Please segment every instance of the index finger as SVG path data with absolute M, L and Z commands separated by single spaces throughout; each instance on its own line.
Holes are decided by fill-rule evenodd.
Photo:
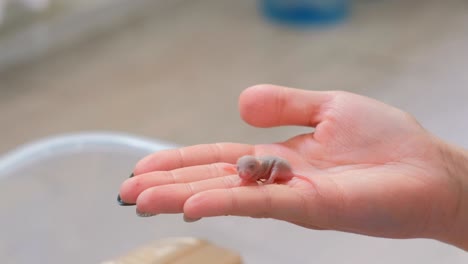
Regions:
M 251 155 L 254 151 L 253 145 L 232 143 L 215 143 L 213 144 L 203 144 L 161 151 L 150 155 L 144 158 L 138 162 L 134 170 L 134 174 L 136 175 L 153 171 L 163 171 L 172 170 L 185 167 L 208 164 L 221 162 L 228 163 L 235 163 L 240 156 L 247 155 Z

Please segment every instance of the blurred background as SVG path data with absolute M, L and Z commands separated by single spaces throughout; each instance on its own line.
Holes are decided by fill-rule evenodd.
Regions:
M 345 90 L 363 94 L 394 104 L 417 115 L 441 106 L 440 98 L 431 104 L 414 107 L 414 103 L 423 104 L 433 90 L 447 91 L 447 70 L 461 71 L 458 62 L 467 53 L 468 4 L 462 0 L 436 1 L 412 1 L 358 0 L 353 2 L 349 16 L 334 24 L 297 27 L 273 23 L 259 12 L 258 1 L 222 1 L 144 0 L 48 1 L 48 5 L 33 10 L 24 8 L 24 2 L 3 0 L 3 22 L 0 27 L 0 154 L 30 140 L 59 133 L 89 130 L 115 130 L 133 133 L 185 145 L 216 141 L 265 142 L 284 139 L 304 130 L 300 128 L 257 130 L 242 124 L 237 111 L 237 97 L 243 89 L 258 83 L 271 83 L 312 90 Z M 451 93 L 450 100 L 461 97 Z M 452 79 L 464 77 L 453 73 Z M 454 80 L 453 85 L 464 86 Z M 411 82 L 420 82 L 419 88 Z
M 243 123 L 237 112 L 237 99 L 242 90 L 254 84 L 269 83 L 312 90 L 344 90 L 370 96 L 401 108 L 415 115 L 425 127 L 446 140 L 467 147 L 468 81 L 468 2 L 463 0 L 423 0 L 417 1 L 389 0 L 322 1 L 334 4 L 323 5 L 318 13 L 278 14 L 282 1 L 174 0 L 97 0 L 93 1 L 51 0 L 0 0 L 0 156 L 27 142 L 60 134 L 88 131 L 118 131 L 184 145 L 224 141 L 259 143 L 283 140 L 309 129 L 297 127 L 254 129 Z

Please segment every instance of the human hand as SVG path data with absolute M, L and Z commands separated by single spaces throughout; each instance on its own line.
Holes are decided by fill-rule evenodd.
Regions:
M 136 176 L 125 181 L 121 186 L 120 195 L 125 203 L 135 203 L 140 215 L 151 215 L 165 213 L 183 213 L 187 219 L 227 215 L 275 218 L 313 229 L 330 229 L 382 237 L 400 238 L 421 237 L 433 238 L 450 242 L 459 218 L 463 192 L 459 177 L 454 176 L 447 167 L 447 154 L 452 150 L 449 146 L 430 134 L 409 114 L 375 100 L 346 92 L 327 92 L 307 91 L 268 85 L 260 85 L 249 88 L 240 95 L 239 104 L 241 116 L 249 124 L 259 127 L 294 125 L 313 127 L 315 131 L 307 134 L 299 135 L 281 143 L 254 145 L 227 143 L 199 145 L 155 153 L 140 161 L 134 171 Z M 295 176 L 289 181 L 279 184 L 261 184 L 253 183 L 245 185 L 238 176 L 225 169 L 243 155 L 268 156 L 279 156 L 289 161 L 296 175 L 308 176 L 308 181 Z

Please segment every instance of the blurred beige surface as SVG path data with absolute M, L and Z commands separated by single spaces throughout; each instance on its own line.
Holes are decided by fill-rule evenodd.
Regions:
M 298 128 L 287 128 L 264 130 L 253 129 L 242 123 L 237 112 L 237 97 L 244 88 L 257 83 L 273 83 L 308 89 L 327 90 L 332 89 L 347 90 L 374 96 L 383 90 L 383 85 L 397 76 L 413 61 L 430 56 L 433 49 L 466 32 L 468 6 L 465 1 L 358 1 L 352 18 L 346 23 L 327 29 L 295 31 L 269 24 L 256 14 L 254 1 L 207 1 L 188 1 L 172 6 L 165 13 L 155 9 L 154 16 L 148 15 L 132 21 L 116 30 L 82 42 L 29 64 L 9 69 L 0 74 L 0 121 L 2 125 L 0 145 L 0 153 L 31 140 L 58 133 L 87 130 L 118 130 L 184 144 L 221 141 L 264 142 L 280 140 L 306 130 Z
M 101 264 L 205 264 L 209 263 L 224 264 L 241 264 L 243 263 L 239 255 L 234 252 L 219 247 L 209 242 L 190 237 L 180 237 L 175 238 L 169 238 L 158 240 L 135 249 L 125 255 L 111 261 L 102 262 Z

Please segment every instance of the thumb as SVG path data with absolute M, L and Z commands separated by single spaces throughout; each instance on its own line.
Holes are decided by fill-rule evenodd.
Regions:
M 314 127 L 323 120 L 323 110 L 333 97 L 331 93 L 327 92 L 309 91 L 265 84 L 250 87 L 243 91 L 239 98 L 239 108 L 240 114 L 244 121 L 256 127 L 269 127 L 289 125 L 297 125 Z

